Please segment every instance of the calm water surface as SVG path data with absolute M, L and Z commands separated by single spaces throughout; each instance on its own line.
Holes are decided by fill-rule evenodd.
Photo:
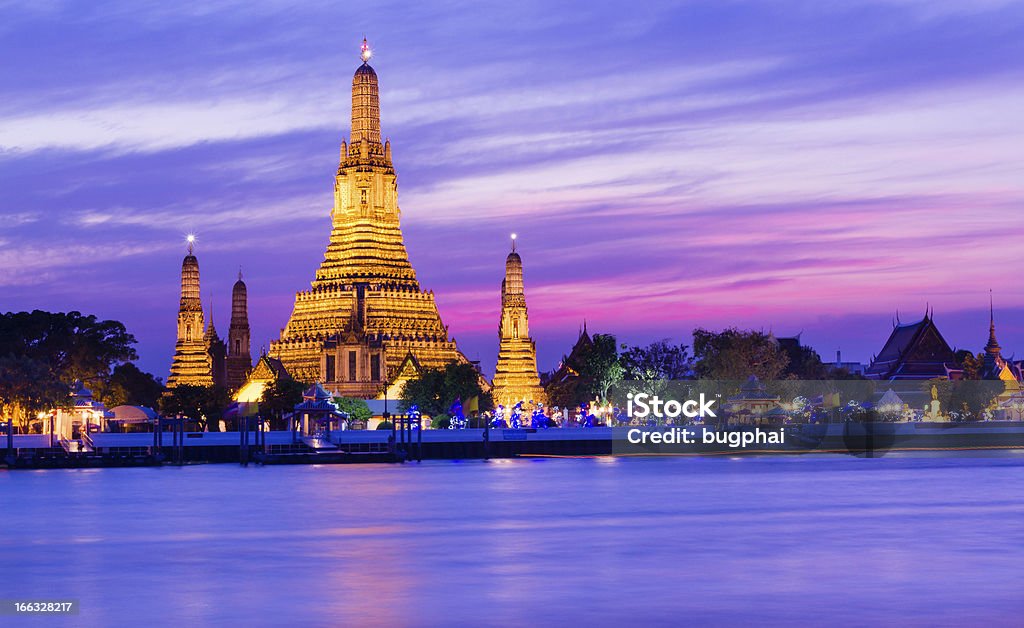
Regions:
M 0 566 L 5 598 L 80 598 L 79 617 L 37 619 L 31 625 L 138 625 L 251 625 L 599 625 L 707 623 L 874 625 L 1024 625 L 1024 458 L 886 458 L 872 460 L 836 457 L 528 460 L 400 465 L 261 467 L 214 465 L 175 468 L 0 472 Z

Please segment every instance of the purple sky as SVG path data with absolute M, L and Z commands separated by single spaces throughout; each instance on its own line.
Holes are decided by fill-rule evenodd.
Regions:
M 845 359 L 868 360 L 884 343 L 896 308 L 907 322 L 934 305 L 938 325 L 953 345 L 979 350 L 987 339 L 987 290 L 994 289 L 1000 340 L 1007 352 L 1024 356 L 1024 306 L 1021 271 L 1024 224 L 1024 5 L 994 1 L 572 3 L 384 2 L 216 2 L 197 10 L 164 2 L 0 2 L 0 310 L 75 309 L 124 321 L 138 338 L 142 366 L 165 378 L 173 346 L 184 234 L 196 232 L 204 293 L 222 336 L 227 330 L 231 287 L 240 264 L 248 282 L 255 351 L 287 321 L 295 291 L 307 287 L 325 250 L 339 141 L 348 134 L 350 84 L 363 34 L 370 39 L 382 89 L 382 130 L 392 139 L 407 247 L 423 288 L 434 289 L 443 318 L 466 354 L 493 372 L 501 279 L 509 232 L 519 232 L 531 318 L 541 369 L 551 369 L 575 338 L 580 322 L 638 344 L 668 336 L 687 343 L 693 326 L 763 328 L 784 336 L 799 333 L 828 360 L 840 346 Z

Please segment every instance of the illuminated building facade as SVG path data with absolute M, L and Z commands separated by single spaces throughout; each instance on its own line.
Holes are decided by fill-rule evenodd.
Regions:
M 368 62 L 371 54 L 364 39 L 361 63 L 352 79 L 351 141 L 341 143 L 340 160 L 335 179 L 331 234 L 325 256 L 309 289 L 296 294 L 293 311 L 278 340 L 270 344 L 270 355 L 278 359 L 295 379 L 310 383 L 318 381 L 335 394 L 365 398 L 378 397 L 389 384 L 393 396 L 404 363 L 437 368 L 451 361 L 466 362 L 439 315 L 432 291 L 422 291 L 407 255 L 400 228 L 396 177 L 389 141 L 381 141 L 378 77 Z
M 544 403 L 544 393 L 540 385 L 536 364 L 536 346 L 529 334 L 528 317 L 524 288 L 522 261 L 515 249 L 515 236 L 513 233 L 512 250 L 506 258 L 505 278 L 502 282 L 502 311 L 499 326 L 499 354 L 494 377 L 492 392 L 495 404 L 511 406 L 521 401 L 525 402 Z

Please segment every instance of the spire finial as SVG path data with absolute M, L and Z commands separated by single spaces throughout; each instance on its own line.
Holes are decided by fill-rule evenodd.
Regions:
M 242 281 L 243 277 L 242 271 L 242 267 L 240 266 L 239 265 L 238 277 L 238 281 Z
M 511 237 L 511 243 L 512 249 L 511 247 L 512 252 L 516 252 L 516 246 L 517 234 L 512 232 Z
M 195 235 L 191 233 L 187 235 L 187 250 L 189 255 L 192 255 L 194 251 Z
M 990 322 L 989 339 L 986 348 L 986 353 L 996 355 L 1000 354 L 1000 348 L 996 336 L 994 320 L 994 308 L 992 291 L 990 288 Z
M 365 36 L 362 43 L 360 57 L 364 64 L 367 63 L 372 56 L 372 51 L 369 46 Z

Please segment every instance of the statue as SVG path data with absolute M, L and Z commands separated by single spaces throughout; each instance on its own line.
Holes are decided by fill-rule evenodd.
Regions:
M 449 429 L 463 429 L 467 427 L 467 421 L 465 417 L 460 399 L 456 398 L 449 411 L 450 419 Z

